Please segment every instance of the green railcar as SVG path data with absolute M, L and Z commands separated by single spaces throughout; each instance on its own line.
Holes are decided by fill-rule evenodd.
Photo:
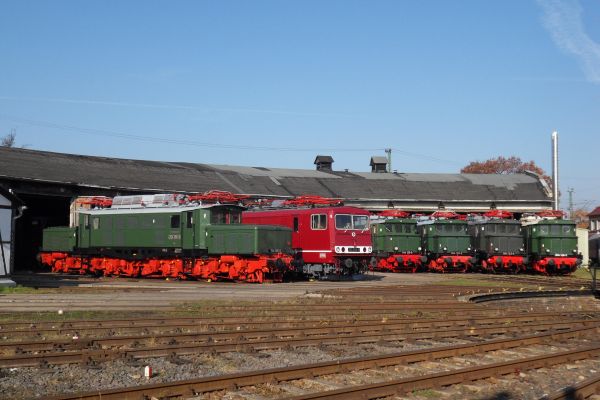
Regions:
M 417 226 L 422 238 L 422 245 L 423 253 L 427 258 L 430 271 L 444 272 L 451 271 L 461 272 L 465 272 L 474 265 L 474 260 L 471 244 L 471 240 L 467 230 L 467 222 L 463 220 L 449 219 L 429 219 L 431 220 L 419 221 Z
M 538 222 L 533 224 L 525 225 L 524 229 L 525 233 L 525 239 L 527 251 L 532 259 L 529 265 L 531 271 L 547 274 L 568 274 L 574 272 L 578 265 L 581 263 L 579 251 L 577 245 L 576 226 L 573 221 L 560 219 L 543 219 Z
M 424 259 L 421 253 L 421 237 L 417 229 L 417 220 L 408 218 L 395 218 L 372 224 L 373 255 L 376 259 L 371 263 L 375 270 L 397 272 L 415 272 L 422 268 Z

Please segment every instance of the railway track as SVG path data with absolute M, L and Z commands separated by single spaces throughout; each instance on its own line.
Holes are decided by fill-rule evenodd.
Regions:
M 117 359 L 135 359 L 204 353 L 247 352 L 255 352 L 265 350 L 330 345 L 351 345 L 371 343 L 389 343 L 413 339 L 419 340 L 481 337 L 485 335 L 502 335 L 526 332 L 541 332 L 567 330 L 572 327 L 600 326 L 600 321 L 578 321 L 524 324 L 509 326 L 503 324 L 483 327 L 474 326 L 441 330 L 412 330 L 390 327 L 369 327 L 361 331 L 352 327 L 346 331 L 335 329 L 319 329 L 311 333 L 304 330 L 284 331 L 278 336 L 275 330 L 242 334 L 236 333 L 165 336 L 161 338 L 149 338 L 153 345 L 145 347 L 142 339 L 136 337 L 98 339 L 83 343 L 84 349 L 66 346 L 55 346 L 51 343 L 31 344 L 29 350 L 38 354 L 18 354 L 0 357 L 0 368 L 32 367 L 76 363 L 96 364 Z M 81 347 L 78 342 L 75 347 Z
M 271 383 L 276 383 L 373 368 L 383 368 L 393 366 L 503 350 L 552 342 L 573 340 L 578 338 L 597 334 L 600 328 L 596 326 L 565 330 L 565 332 L 555 332 L 523 336 L 517 338 L 489 340 L 483 343 L 457 345 L 399 353 L 306 365 L 209 377 L 183 381 L 93 392 L 69 394 L 47 398 L 52 400 L 85 399 L 132 399 L 177 397 L 184 398 L 198 395 L 203 393 L 222 390 L 235 390 L 242 387 Z M 488 374 L 500 374 L 509 369 L 513 373 L 515 368 L 532 368 L 558 362 L 565 359 L 570 360 L 600 355 L 600 346 L 592 346 L 588 348 L 554 354 L 549 356 L 512 361 L 508 363 L 454 371 L 453 376 L 436 374 L 423 377 L 413 377 L 412 381 L 390 382 L 380 383 L 375 386 L 346 388 L 334 393 L 308 394 L 301 398 L 314 398 L 312 396 L 347 396 L 335 398 L 354 398 L 359 395 L 363 398 L 379 397 L 398 394 L 398 390 L 402 391 L 417 387 L 429 387 L 444 383 L 448 384 L 466 381 L 466 375 L 473 373 L 467 377 L 491 376 Z
M 313 328 L 331 328 L 379 324 L 384 325 L 403 324 L 408 328 L 415 329 L 421 327 L 442 328 L 477 323 L 482 326 L 493 322 L 506 324 L 520 322 L 542 321 L 552 319 L 594 318 L 600 317 L 600 313 L 563 312 L 559 313 L 506 314 L 499 316 L 489 316 L 474 314 L 463 317 L 450 317 L 438 319 L 431 316 L 416 318 L 402 318 L 392 317 L 337 319 L 299 320 L 286 318 L 257 321 L 253 319 L 235 319 L 231 320 L 186 318 L 92 321 L 80 321 L 57 323 L 15 323 L 3 325 L 0 330 L 4 343 L 0 343 L 0 350 L 16 345 L 22 347 L 28 337 L 41 342 L 40 337 L 44 338 L 43 342 L 59 343 L 60 339 L 66 337 L 70 339 L 76 335 L 81 343 L 87 338 L 97 338 L 101 335 L 115 337 L 131 334 L 138 334 L 142 339 L 157 334 L 172 332 L 177 333 L 242 331 L 264 329 L 275 324 L 280 328 L 308 329 Z

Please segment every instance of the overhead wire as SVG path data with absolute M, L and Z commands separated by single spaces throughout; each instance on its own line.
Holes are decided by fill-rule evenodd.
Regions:
M 235 144 L 231 144 L 208 142 L 202 142 L 193 140 L 147 136 L 102 129 L 89 128 L 19 117 L 12 116 L 4 114 L 0 114 L 0 119 L 8 120 L 13 122 L 42 127 L 99 136 L 105 136 L 145 142 L 164 143 L 190 146 L 214 148 L 265 151 L 306 152 L 347 152 L 384 151 L 386 148 L 346 148 L 342 147 L 330 148 L 321 148 L 258 146 Z M 421 154 L 407 151 L 402 149 L 392 148 L 394 152 L 407 156 L 456 165 L 462 165 L 458 162 L 444 159 L 425 154 Z

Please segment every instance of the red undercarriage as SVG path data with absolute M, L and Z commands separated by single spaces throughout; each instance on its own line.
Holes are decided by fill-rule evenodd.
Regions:
M 507 272 L 516 273 L 525 270 L 526 266 L 524 262 L 524 256 L 492 256 L 486 260 L 482 260 L 481 264 L 481 268 L 485 271 L 492 272 Z
M 537 260 L 532 263 L 532 269 L 537 272 L 544 274 L 568 274 L 572 273 L 576 270 L 578 263 L 579 259 L 576 257 L 549 257 Z
M 429 266 L 429 272 L 467 272 L 468 269 L 473 266 L 471 262 L 471 256 L 455 255 L 445 255 L 430 261 Z
M 421 255 L 415 254 L 395 254 L 389 256 L 385 258 L 379 258 L 377 265 L 377 270 L 385 272 L 405 272 L 414 273 L 422 267 Z
M 165 259 L 127 260 L 114 258 L 75 256 L 60 252 L 41 253 L 41 263 L 50 266 L 53 272 L 72 273 L 84 274 L 88 273 L 107 276 L 145 277 L 217 280 L 229 280 L 259 283 L 266 281 L 281 282 L 285 271 L 291 270 L 292 256 L 280 254 L 266 256 L 262 255 L 251 257 L 241 257 L 230 255 L 190 259 Z

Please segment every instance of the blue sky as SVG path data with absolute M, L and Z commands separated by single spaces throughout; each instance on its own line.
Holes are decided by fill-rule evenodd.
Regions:
M 567 206 L 567 188 L 574 188 L 575 207 L 600 205 L 600 175 L 598 169 L 600 126 L 600 2 L 591 0 L 423 1 L 138 1 L 5 1 L 0 2 L 0 136 L 16 128 L 17 144 L 40 150 L 128 158 L 274 167 L 312 168 L 315 154 L 331 154 L 335 160 L 334 169 L 366 172 L 371 155 L 384 155 L 383 148 L 393 147 L 393 169 L 403 172 L 457 172 L 472 160 L 514 155 L 533 161 L 550 173 L 550 137 L 553 130 L 560 132 L 561 205 Z

